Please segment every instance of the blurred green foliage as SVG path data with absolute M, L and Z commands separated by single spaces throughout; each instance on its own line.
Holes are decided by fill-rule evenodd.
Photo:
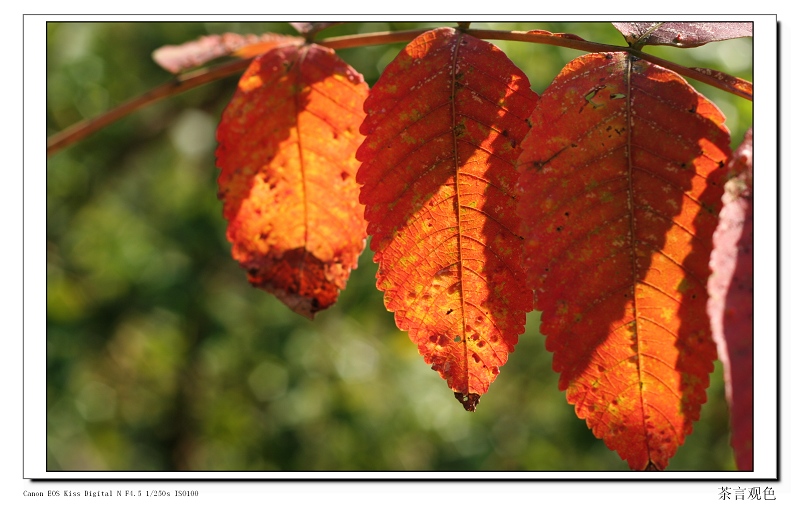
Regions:
M 590 432 L 561 394 L 533 312 L 515 353 L 474 414 L 465 412 L 442 380 L 423 361 L 405 333 L 397 330 L 375 287 L 375 268 L 368 248 L 338 304 L 309 321 L 290 312 L 272 296 L 252 288 L 231 256 L 220 205 L 216 198 L 215 126 L 238 80 L 234 76 L 151 105 L 50 158 L 47 165 L 47 463 L 48 470 L 171 470 L 408 471 L 627 470 L 627 465 Z M 286 23 L 49 23 L 47 30 L 47 135 L 94 116 L 171 78 L 150 59 L 151 52 L 162 45 L 182 43 L 210 33 L 295 33 Z M 700 422 L 669 465 L 671 470 L 733 470 L 721 368 L 717 362 Z M 752 80 L 751 40 L 745 39 L 710 44 L 696 49 L 654 48 L 660 56 L 691 65 L 711 67 Z M 542 45 L 497 41 L 540 93 L 567 62 L 581 52 Z M 598 43 L 625 44 L 609 23 L 475 23 L 474 28 L 571 32 Z M 342 50 L 338 53 L 373 84 L 404 44 L 391 44 Z M 752 122 L 751 104 L 721 91 L 699 86 L 727 115 L 735 145 Z M 437 24 L 363 23 L 331 27 L 319 37 L 441 25 Z

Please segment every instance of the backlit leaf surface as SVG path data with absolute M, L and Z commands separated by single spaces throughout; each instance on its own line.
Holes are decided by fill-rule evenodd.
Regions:
M 709 293 L 708 310 L 720 360 L 725 370 L 725 384 L 731 419 L 732 437 L 731 441 L 738 469 L 753 470 L 753 293 L 754 289 L 753 266 L 753 207 L 752 188 L 753 174 L 752 131 L 748 131 L 742 143 L 731 159 L 727 169 L 734 177 L 725 184 L 725 191 L 719 224 L 713 236 L 714 248 L 711 257 L 710 265 L 712 272 L 708 282 Z
M 361 76 L 327 48 L 311 45 L 278 48 L 256 58 L 240 80 L 237 91 L 224 113 L 218 129 L 217 165 L 222 171 L 219 178 L 219 194 L 224 203 L 223 215 L 229 221 L 227 233 L 233 255 L 247 271 L 251 283 L 274 294 L 295 311 L 310 318 L 317 312 L 334 304 L 364 246 L 367 231 L 355 177 L 358 166 L 354 153 L 364 137 L 357 130 L 364 117 L 362 108 L 368 89 Z
M 363 163 L 358 174 L 372 248 L 379 267 L 376 286 L 383 291 L 386 308 L 394 313 L 398 328 L 408 331 L 425 361 L 445 379 L 465 408 L 472 411 L 513 350 L 519 334 L 524 331 L 525 313 L 532 309 L 532 293 L 525 286 L 514 186 L 517 178 L 514 163 L 519 153 L 519 143 L 529 128 L 526 121 L 537 99 L 523 73 L 495 46 L 447 27 L 425 33 L 410 43 L 384 71 L 365 104 L 367 116 L 360 131 L 368 136 L 356 154 Z
M 709 255 L 722 192 L 723 167 L 728 157 L 729 135 L 720 112 L 675 73 L 621 53 L 585 55 L 569 63 L 542 96 L 531 118 L 532 128 L 522 144 L 523 153 L 519 161 L 519 209 L 525 238 L 529 281 L 534 291 L 536 308 L 542 311 L 541 332 L 547 336 L 546 348 L 554 353 L 553 369 L 561 373 L 559 385 L 589 427 L 636 470 L 664 468 L 699 416 L 716 353 L 705 310 Z

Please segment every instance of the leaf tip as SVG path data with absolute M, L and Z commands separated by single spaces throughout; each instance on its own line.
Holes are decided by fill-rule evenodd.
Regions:
M 456 399 L 463 405 L 464 409 L 470 412 L 475 412 L 476 407 L 478 404 L 480 399 L 480 395 L 475 393 L 464 394 L 459 392 L 454 393 Z
M 650 461 L 645 469 L 645 471 L 651 471 L 660 472 L 664 470 L 660 468 L 657 465 Z

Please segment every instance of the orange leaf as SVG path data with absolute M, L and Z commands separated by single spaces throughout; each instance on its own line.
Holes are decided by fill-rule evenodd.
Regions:
M 523 222 L 530 281 L 541 317 L 547 349 L 554 353 L 553 369 L 561 374 L 559 386 L 589 427 L 636 470 L 664 468 L 699 416 L 716 353 L 705 311 L 709 253 L 720 204 L 725 163 L 729 153 L 729 136 L 720 111 L 675 73 L 622 53 L 584 55 L 568 64 L 543 95 L 531 118 L 532 130 L 522 143 L 523 153 L 519 160 L 519 211 Z
M 712 273 L 708 283 L 709 293 L 708 310 L 712 330 L 720 360 L 724 367 L 726 392 L 731 415 L 732 443 L 738 470 L 753 470 L 753 292 L 754 288 L 753 269 L 753 208 L 752 185 L 753 173 L 752 128 L 728 164 L 728 172 L 735 176 L 726 183 L 719 225 L 713 235 L 714 247 L 710 263 Z
M 357 129 L 363 119 L 362 104 L 369 90 L 362 77 L 327 48 L 311 46 L 278 48 L 256 58 L 240 80 L 236 93 L 224 112 L 218 130 L 217 166 L 222 170 L 219 179 L 220 198 L 224 201 L 223 215 L 229 221 L 227 237 L 233 244 L 233 256 L 247 271 L 251 283 L 274 294 L 296 312 L 310 318 L 335 302 L 364 246 L 366 236 L 362 205 L 358 203 L 355 151 L 363 138 Z
M 360 129 L 367 137 L 356 155 L 363 163 L 358 174 L 376 262 L 380 264 L 377 279 L 387 309 L 395 313 L 397 327 L 408 332 L 426 362 L 445 379 L 465 408 L 472 411 L 500 370 L 524 329 L 525 313 L 532 308 L 532 292 L 525 288 L 514 186 L 517 176 L 514 166 L 521 140 L 529 128 L 526 120 L 537 100 L 524 74 L 495 46 L 447 27 L 424 33 L 409 44 L 385 70 L 364 105 L 368 115 Z

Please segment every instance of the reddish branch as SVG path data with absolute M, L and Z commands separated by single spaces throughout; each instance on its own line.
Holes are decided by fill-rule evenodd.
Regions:
M 137 110 L 161 99 L 172 96 L 210 82 L 244 71 L 249 65 L 252 58 L 243 60 L 236 60 L 207 69 L 202 69 L 179 76 L 155 88 L 96 117 L 81 121 L 48 138 L 47 143 L 47 157 L 78 141 Z
M 244 71 L 253 58 L 237 60 L 205 69 L 200 69 L 177 77 L 97 117 L 79 122 L 47 139 L 47 153 L 48 157 L 112 123 L 145 106 L 164 98 L 172 96 L 210 82 Z M 714 71 L 685 67 L 631 48 L 597 43 L 571 37 L 563 37 L 539 31 L 531 32 L 464 29 L 466 33 L 481 39 L 506 40 L 546 44 L 590 52 L 614 52 L 625 51 L 690 78 L 752 101 L 752 83 Z M 323 39 L 315 43 L 334 49 L 340 49 L 410 41 L 430 29 L 425 29 L 350 35 Z

